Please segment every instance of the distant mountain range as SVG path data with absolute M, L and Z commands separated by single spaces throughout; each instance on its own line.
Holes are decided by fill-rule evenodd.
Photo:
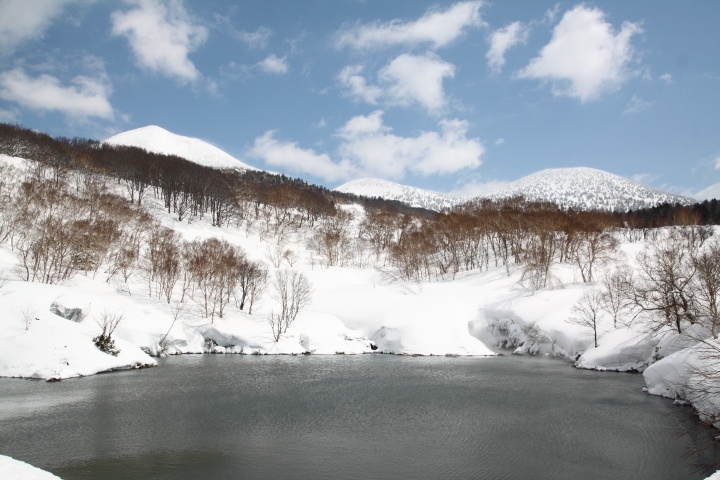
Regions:
M 461 197 L 425 190 L 380 179 L 366 178 L 354 180 L 337 187 L 336 191 L 369 197 L 376 197 L 403 202 L 411 206 L 440 211 L 474 199 L 499 199 L 521 196 L 528 200 L 554 203 L 563 208 L 622 212 L 652 207 L 662 203 L 693 204 L 695 199 L 653 189 L 623 177 L 600 170 L 586 167 L 546 169 L 524 177 L 492 193 L 475 197 L 465 196 Z M 255 169 L 214 146 L 199 139 L 177 135 L 157 126 L 148 126 L 116 135 L 106 140 L 107 144 L 134 146 L 156 153 L 176 155 L 199 164 L 216 168 Z
M 424 208 L 429 210 L 440 211 L 468 201 L 473 197 L 459 197 L 430 191 L 385 180 L 372 178 L 363 178 L 348 182 L 336 188 L 336 191 L 368 197 L 377 197 L 386 199 L 399 201 L 414 207 Z
M 250 169 L 255 170 L 255 168 L 243 163 L 220 149 L 200 139 L 178 135 L 157 126 L 147 126 L 118 134 L 105 140 L 105 144 L 131 146 L 144 149 L 150 152 L 168 155 L 174 155 L 202 165 L 220 169 L 230 168 L 235 169 Z
M 546 169 L 524 177 L 492 193 L 474 197 L 458 197 L 424 190 L 378 179 L 361 179 L 351 181 L 340 186 L 336 190 L 357 195 L 383 198 L 401 201 L 415 206 L 438 211 L 472 200 L 486 198 L 496 200 L 520 196 L 530 201 L 539 201 L 553 203 L 567 209 L 611 211 L 620 212 L 652 207 L 665 202 L 672 204 L 678 203 L 683 205 L 695 203 L 695 199 L 653 189 L 623 177 L 600 170 L 586 167 Z
M 531 201 L 543 201 L 557 204 L 564 208 L 570 208 L 578 210 L 596 210 L 621 212 L 652 207 L 666 202 L 672 204 L 678 203 L 684 205 L 695 203 L 695 199 L 654 189 L 620 176 L 598 169 L 586 167 L 545 169 L 522 178 L 501 189 L 486 196 L 487 198 L 498 199 L 507 198 L 520 195 Z

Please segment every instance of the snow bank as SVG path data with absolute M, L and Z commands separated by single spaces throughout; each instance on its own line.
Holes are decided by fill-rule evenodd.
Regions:
M 35 284 L 22 282 L 10 282 L 4 295 L 0 295 L 0 311 L 4 312 L 0 320 L 0 376 L 45 379 L 61 379 L 92 374 L 107 371 L 157 365 L 155 361 L 134 344 L 117 338 L 116 345 L 120 351 L 116 357 L 102 352 L 94 345 L 93 338 L 100 333 L 100 328 L 90 317 L 79 323 L 52 313 L 51 308 L 68 291 L 68 287 Z
M 647 393 L 670 398 L 682 403 L 688 402 L 695 408 L 702 419 L 720 428 L 720 358 L 720 343 L 715 340 L 707 340 L 703 342 L 697 342 L 694 346 L 682 349 L 658 361 L 647 368 L 643 374 L 647 387 Z
M 56 480 L 60 478 L 53 474 L 35 467 L 31 465 L 4 455 L 0 455 L 0 477 L 4 480 Z
M 655 350 L 656 341 L 648 335 L 631 328 L 625 327 L 607 333 L 600 339 L 602 340 L 597 348 L 591 348 L 581 355 L 575 364 L 577 368 L 597 370 L 632 371 L 642 372 L 651 363 L 653 354 Z
M 516 292 L 508 297 L 481 310 L 473 323 L 472 328 L 476 335 L 487 343 L 500 347 L 513 348 L 515 354 L 546 355 L 557 356 L 574 361 L 578 354 L 583 351 L 592 343 L 591 332 L 566 321 L 572 314 L 572 308 L 583 293 L 583 288 L 569 287 L 552 290 Z

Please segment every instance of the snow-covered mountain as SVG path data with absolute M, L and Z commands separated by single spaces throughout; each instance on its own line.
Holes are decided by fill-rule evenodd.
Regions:
M 430 210 L 439 211 L 470 200 L 470 197 L 458 197 L 430 191 L 385 180 L 372 178 L 363 178 L 348 182 L 336 188 L 336 191 L 368 197 L 376 197 L 403 202 L 414 207 L 418 207 Z
M 483 197 L 485 198 L 500 199 L 520 195 L 531 201 L 543 201 L 557 204 L 564 208 L 570 208 L 578 210 L 596 210 L 622 212 L 630 210 L 653 207 L 664 202 L 672 204 L 693 204 L 694 199 L 650 188 L 620 176 L 594 168 L 584 167 L 545 169 L 522 178 L 499 190 Z
M 400 201 L 415 206 L 437 211 L 460 204 L 472 199 L 502 199 L 520 195 L 528 200 L 554 203 L 563 208 L 571 208 L 577 210 L 596 210 L 621 212 L 652 207 L 665 202 L 672 204 L 693 204 L 695 199 L 653 189 L 617 175 L 597 169 L 586 167 L 546 169 L 524 177 L 495 192 L 475 197 L 459 197 L 425 190 L 378 179 L 362 179 L 351 181 L 337 188 L 337 191 L 370 197 L 378 197 Z
M 132 146 L 145 149 L 150 152 L 181 157 L 198 164 L 219 169 L 231 168 L 236 169 L 253 169 L 255 168 L 245 164 L 218 148 L 200 139 L 178 135 L 157 126 L 152 125 L 121 133 L 109 138 L 104 142 L 113 145 Z

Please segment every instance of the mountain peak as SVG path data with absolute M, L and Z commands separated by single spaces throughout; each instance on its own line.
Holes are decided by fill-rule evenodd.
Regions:
M 156 125 L 147 126 L 123 132 L 105 140 L 107 144 L 138 147 L 154 153 L 177 156 L 198 164 L 214 168 L 223 169 L 227 168 L 236 169 L 255 169 L 238 160 L 220 149 L 200 139 L 178 135 Z
M 624 177 L 591 167 L 574 167 L 572 168 L 554 168 L 542 170 L 522 178 L 487 196 L 489 198 L 498 199 L 521 196 L 530 201 L 543 201 L 557 204 L 563 208 L 570 208 L 578 210 L 596 210 L 620 212 L 653 207 L 662 203 L 692 204 L 694 199 L 662 191 L 645 186 Z

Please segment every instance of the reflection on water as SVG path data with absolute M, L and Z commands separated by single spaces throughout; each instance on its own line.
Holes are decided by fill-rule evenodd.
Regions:
M 701 428 L 688 410 L 673 406 L 671 402 L 641 393 L 642 376 L 574 370 L 566 362 L 512 357 L 488 358 L 402 357 L 385 355 L 276 357 L 204 355 L 163 359 L 158 368 L 90 377 L 53 384 L 0 378 L 0 452 L 47 469 L 66 479 L 291 478 L 589 478 L 703 478 L 703 472 L 694 470 L 694 463 L 720 460 L 720 448 L 711 441 L 713 431 Z

